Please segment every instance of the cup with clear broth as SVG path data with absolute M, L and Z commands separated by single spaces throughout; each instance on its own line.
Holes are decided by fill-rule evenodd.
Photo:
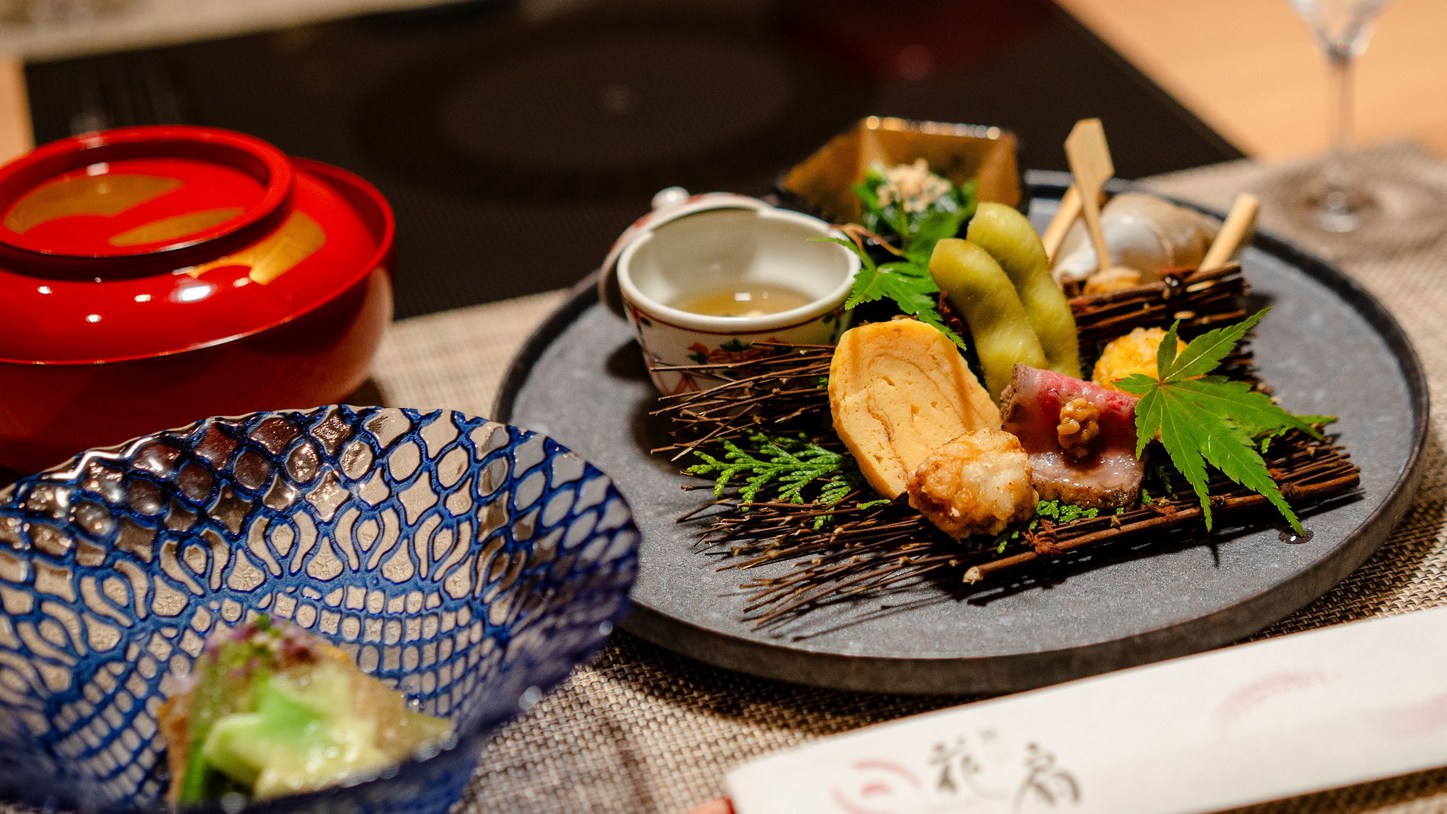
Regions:
M 832 344 L 847 326 L 844 305 L 860 263 L 856 255 L 843 246 L 820 239 L 843 236 L 824 220 L 762 204 L 758 206 L 705 208 L 641 232 L 620 250 L 614 270 L 625 313 L 639 342 L 655 386 L 665 395 L 704 389 L 721 381 L 699 373 L 659 369 L 677 365 L 720 364 L 748 360 L 771 352 L 755 343 Z

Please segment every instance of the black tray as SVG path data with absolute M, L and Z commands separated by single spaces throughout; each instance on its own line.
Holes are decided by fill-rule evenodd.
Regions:
M 1252 341 L 1260 371 L 1289 410 L 1339 416 L 1334 429 L 1361 470 L 1360 491 L 1305 519 L 1309 541 L 1290 541 L 1283 522 L 1250 530 L 1228 528 L 1194 542 L 1138 540 L 962 594 L 955 586 L 931 585 L 902 596 L 819 609 L 784 630 L 759 631 L 742 620 L 741 573 L 716 571 L 717 560 L 693 546 L 697 528 L 675 522 L 708 495 L 680 488 L 693 481 L 647 449 L 661 444 L 663 428 L 647 415 L 655 398 L 626 323 L 598 304 L 593 286 L 583 283 L 525 345 L 505 381 L 493 417 L 549 434 L 608 471 L 632 504 L 642 532 L 641 567 L 625 629 L 654 643 L 709 663 L 769 678 L 840 688 L 888 692 L 955 693 L 1017 690 L 1199 651 L 1238 640 L 1282 618 L 1328 591 L 1376 550 L 1403 515 L 1418 484 L 1429 402 L 1419 359 L 1401 329 L 1379 302 L 1336 268 L 1269 236 L 1258 236 L 1241 259 L 1255 299 L 1273 308 Z M 1059 174 L 1031 173 L 1033 218 L 1041 227 L 1052 214 L 1064 189 Z

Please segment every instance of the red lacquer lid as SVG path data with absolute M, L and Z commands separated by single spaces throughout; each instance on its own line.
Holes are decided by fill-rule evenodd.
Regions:
M 323 304 L 387 261 L 393 228 L 390 210 L 379 192 L 355 177 L 326 166 L 292 159 L 264 141 L 235 132 L 199 127 L 164 126 L 117 129 L 47 144 L 0 170 L 0 360 L 25 363 L 93 363 L 176 353 L 264 330 Z

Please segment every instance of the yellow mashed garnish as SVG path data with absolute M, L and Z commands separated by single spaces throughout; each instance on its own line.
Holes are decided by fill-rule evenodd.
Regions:
M 1104 389 L 1119 390 L 1116 381 L 1137 373 L 1157 378 L 1157 351 L 1167 332 L 1160 328 L 1136 328 L 1128 334 L 1113 340 L 1105 346 L 1093 370 L 1092 381 Z M 1185 348 L 1186 343 L 1177 339 L 1177 352 Z

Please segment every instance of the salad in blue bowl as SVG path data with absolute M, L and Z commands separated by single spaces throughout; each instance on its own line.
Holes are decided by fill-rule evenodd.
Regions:
M 444 812 L 460 799 L 488 735 L 598 648 L 624 612 L 637 565 L 638 532 L 625 499 L 602 472 L 545 436 L 458 413 L 333 406 L 214 419 L 87 453 L 0 491 L 0 801 L 95 812 L 220 811 Z

